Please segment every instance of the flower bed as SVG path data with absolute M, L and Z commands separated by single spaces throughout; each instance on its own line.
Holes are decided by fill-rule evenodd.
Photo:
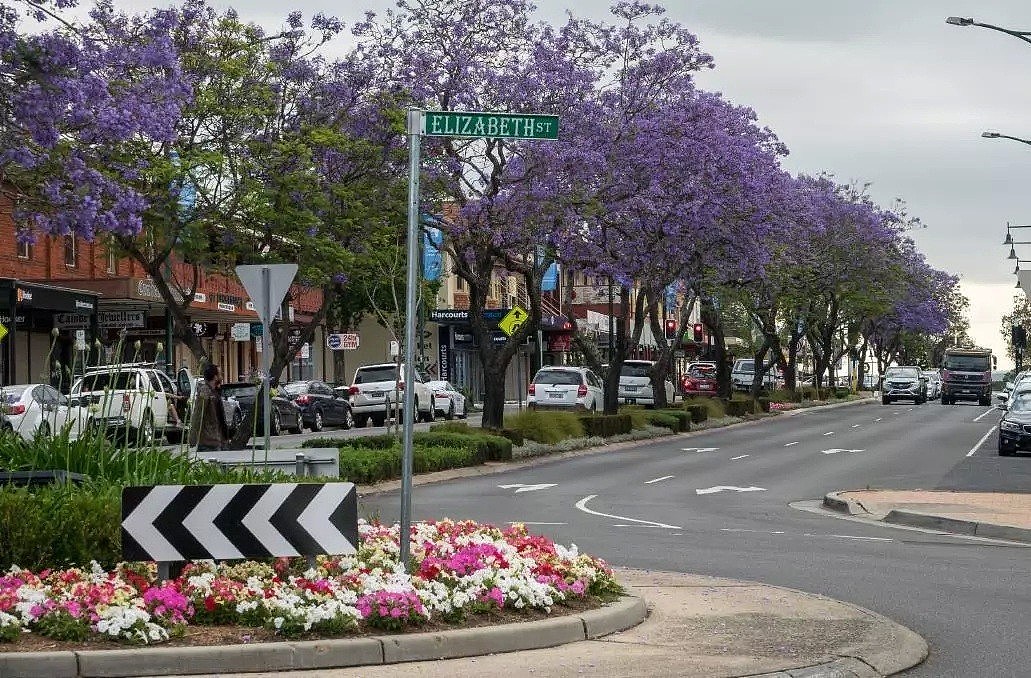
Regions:
M 601 560 L 528 533 L 522 524 L 503 529 L 471 522 L 443 520 L 413 525 L 411 548 L 413 575 L 406 574 L 399 564 L 398 528 L 359 521 L 360 547 L 356 556 L 318 558 L 315 568 L 299 560 L 280 559 L 273 562 L 190 563 L 175 580 L 157 581 L 155 564 L 123 564 L 109 571 L 99 567 L 33 572 L 13 568 L 0 577 L 0 641 L 14 641 L 34 634 L 61 641 L 110 640 L 133 644 L 153 644 L 184 634 L 188 626 L 239 626 L 260 629 L 279 637 L 320 636 L 415 629 L 432 620 L 458 625 L 472 616 L 501 611 L 551 611 L 554 606 L 607 598 L 621 592 L 608 566 Z

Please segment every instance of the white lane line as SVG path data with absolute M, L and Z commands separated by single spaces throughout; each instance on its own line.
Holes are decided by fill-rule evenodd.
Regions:
M 568 525 L 568 523 L 562 522 L 542 522 L 520 521 L 510 521 L 509 524 L 512 525 L 516 525 L 518 524 L 532 526 L 561 526 Z
M 740 528 L 720 528 L 720 531 L 728 532 L 745 533 L 775 534 L 785 534 L 785 531 L 776 531 L 760 530 Z
M 854 424 L 850 427 L 853 428 L 857 428 L 861 426 L 860 424 Z
M 589 495 L 576 503 L 574 507 L 583 512 L 596 516 L 616 519 L 618 520 L 647 525 L 669 529 L 683 529 L 682 527 L 651 521 L 632 518 L 599 512 L 587 508 L 586 504 L 599 495 Z
M 662 477 L 661 477 L 650 480 L 645 482 L 645 484 L 651 484 L 659 482 L 665 480 L 674 478 L 674 476 L 672 475 L 667 475 Z
M 741 455 L 731 458 L 731 460 L 736 460 L 745 458 L 749 456 L 750 455 L 744 454 L 742 455 Z
M 803 533 L 803 536 L 814 537 L 827 537 L 847 539 L 869 541 L 892 542 L 896 540 L 890 538 L 884 538 L 852 535 L 830 534 L 826 535 L 822 534 L 807 533 Z
M 833 435 L 835 433 L 832 431 L 822 434 L 825 436 Z
M 717 451 L 720 449 L 716 447 L 687 447 L 682 449 L 682 451 L 687 452 L 694 452 L 703 453 Z
M 996 426 L 993 425 L 986 433 L 978 442 L 968 453 L 966 456 L 969 457 L 973 456 L 981 446 L 995 430 Z
M 874 420 L 876 422 L 882 421 L 882 418 L 879 417 Z
M 981 420 L 981 419 L 997 409 L 994 405 L 990 408 L 972 421 L 977 422 Z
M 788 447 L 793 446 L 799 444 L 798 441 L 794 441 L 796 442 L 790 442 L 784 445 L 784 447 Z
M 745 492 L 762 491 L 766 491 L 766 488 L 754 486 L 745 487 L 735 486 L 728 486 L 723 485 L 704 488 L 696 489 L 696 494 L 700 495 L 713 494 L 725 491 Z
M 822 453 L 826 455 L 841 453 L 845 453 L 864 452 L 864 449 L 852 449 L 832 448 L 834 449 L 822 450 Z

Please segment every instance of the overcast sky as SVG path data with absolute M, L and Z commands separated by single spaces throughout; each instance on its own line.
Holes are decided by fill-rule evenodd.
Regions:
M 703 48 L 715 57 L 716 68 L 699 76 L 702 88 L 719 91 L 735 103 L 752 107 L 791 149 L 786 168 L 796 172 L 830 172 L 840 181 L 871 182 L 871 195 L 883 205 L 902 197 L 927 227 L 912 235 L 933 266 L 961 275 L 964 292 L 970 300 L 973 339 L 1003 355 L 1000 316 L 1011 308 L 1016 279 L 1003 242 L 1006 223 L 1031 225 L 1031 147 L 1007 140 L 980 138 L 983 129 L 1031 139 L 1031 92 L 1024 75 L 1031 70 L 1031 44 L 985 28 L 949 26 L 943 21 L 947 15 L 971 16 L 980 21 L 1019 30 L 1031 30 L 1031 2 L 1024 0 L 783 0 L 669 0 L 667 16 L 697 33 Z M 383 0 L 358 0 L 350 3 L 304 0 L 283 4 L 260 0 L 232 2 L 243 18 L 274 27 L 290 9 L 334 14 L 350 24 L 367 10 L 380 12 L 394 3 Z M 579 14 L 604 19 L 611 3 L 606 0 L 538 0 L 540 18 L 561 23 L 567 6 Z M 138 9 L 157 3 L 141 0 L 115 2 Z M 1031 229 L 1014 232 L 1016 240 L 1031 240 Z M 1018 254 L 1031 259 L 1030 245 L 1018 248 Z

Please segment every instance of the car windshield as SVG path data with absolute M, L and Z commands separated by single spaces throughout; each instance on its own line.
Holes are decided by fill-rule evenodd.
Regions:
M 689 376 L 695 378 L 712 378 L 715 373 L 715 368 L 708 366 L 697 366 L 690 369 L 688 373 Z
M 978 371 L 983 372 L 989 370 L 989 356 L 959 355 L 946 355 L 945 362 L 945 369 L 959 371 Z
M 754 360 L 741 360 L 737 362 L 734 368 L 734 371 L 743 372 L 754 372 Z
M 649 371 L 651 367 L 650 363 L 639 362 L 637 363 L 624 363 L 620 372 L 620 376 L 627 377 L 649 377 Z
M 283 385 L 282 389 L 285 393 L 293 395 L 304 393 L 308 390 L 308 382 L 296 382 Z
M 918 368 L 890 368 L 886 371 L 885 376 L 887 379 L 898 378 L 919 378 L 920 374 Z
M 354 383 L 356 384 L 397 381 L 397 366 L 384 366 L 380 367 L 362 368 L 357 371 L 355 376 Z
M 927 372 L 924 372 L 922 375 L 930 380 L 936 380 L 940 377 L 939 376 L 936 372 L 931 371 Z
M 4 388 L 0 393 L 0 403 L 4 403 L 12 404 L 19 401 L 21 399 L 22 395 L 26 389 L 24 388 Z
M 243 385 L 226 385 L 222 386 L 222 392 L 225 397 L 255 397 L 259 388 L 255 385 L 245 384 Z
M 136 372 L 103 372 L 94 374 L 87 374 L 73 387 L 72 392 L 85 392 L 102 391 L 107 389 L 114 390 L 132 390 L 136 388 Z
M 570 370 L 545 370 L 538 373 L 534 379 L 534 383 L 539 384 L 572 385 L 579 385 L 583 382 L 580 373 Z
M 1021 391 L 1012 396 L 1009 403 L 1009 409 L 1012 411 L 1018 411 L 1022 412 L 1031 411 L 1031 391 Z

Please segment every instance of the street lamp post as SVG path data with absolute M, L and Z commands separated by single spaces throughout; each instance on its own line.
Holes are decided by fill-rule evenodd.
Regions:
M 946 18 L 945 22 L 951 25 L 964 27 L 969 26 L 975 26 L 997 31 L 1001 32 L 1031 44 L 1031 31 L 1019 31 L 998 26 L 975 21 L 975 19 L 951 16 Z
M 1015 251 L 1014 245 L 1018 244 L 1025 245 L 1031 245 L 1031 241 L 1011 241 L 1011 250 L 1006 259 L 1017 261 L 1018 257 Z
M 1005 239 L 1002 244 L 1004 245 L 1008 244 L 1013 245 L 1014 243 L 1010 230 L 1014 229 L 1031 228 L 1031 225 L 1011 225 L 1007 222 L 1006 226 L 1007 230 L 1007 234 Z
M 1021 138 L 992 131 L 985 131 L 980 135 L 984 138 L 994 139 L 999 138 L 1007 139 L 1019 142 L 1027 145 L 1031 145 L 1031 140 Z

